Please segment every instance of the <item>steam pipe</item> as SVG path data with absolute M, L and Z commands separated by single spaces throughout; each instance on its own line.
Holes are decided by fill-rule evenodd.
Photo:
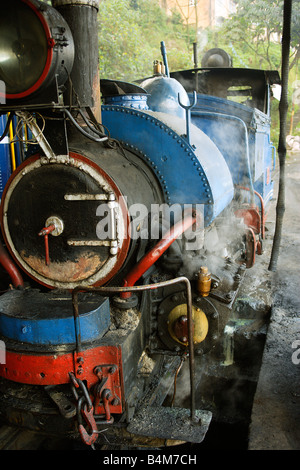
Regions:
M 262 218 L 261 231 L 262 239 L 266 238 L 265 237 L 265 228 L 264 224 L 265 220 L 265 214 L 264 201 L 261 195 L 256 191 L 254 191 L 254 194 L 260 199 L 261 209 L 261 220 Z M 250 189 L 246 187 L 240 186 L 239 185 L 236 187 L 242 190 L 250 191 Z
M 78 294 L 81 292 L 91 292 L 98 293 L 101 295 L 110 294 L 114 294 L 122 292 L 131 292 L 151 290 L 172 285 L 179 283 L 184 283 L 186 288 L 187 302 L 188 334 L 189 358 L 190 384 L 190 404 L 191 420 L 197 422 L 195 410 L 195 361 L 194 356 L 193 333 L 192 304 L 192 294 L 190 281 L 184 276 L 148 285 L 124 287 L 76 287 L 72 292 L 73 313 L 75 326 L 77 346 L 77 352 L 80 352 L 81 348 L 79 313 L 78 300 Z
M 167 231 L 162 239 L 147 253 L 143 257 L 134 267 L 127 275 L 124 280 L 124 287 L 134 286 L 138 279 L 153 265 L 170 246 L 174 241 L 196 222 L 196 215 L 190 214 L 192 215 L 185 216 L 182 221 L 177 222 L 171 229 Z M 132 294 L 129 292 L 124 292 L 120 295 L 123 299 L 131 297 Z
M 161 41 L 161 52 L 165 68 L 166 75 L 169 79 L 170 76 L 168 64 L 167 57 L 166 49 L 164 41 Z
M 48 236 L 51 232 L 55 230 L 56 228 L 54 224 L 52 224 L 47 227 L 43 228 L 38 234 L 40 236 L 44 236 L 45 250 L 45 263 L 48 267 L 50 265 L 49 248 L 49 243 Z
M 81 134 L 85 136 L 91 140 L 95 142 L 103 142 L 108 140 L 108 138 L 107 136 L 101 137 L 95 137 L 93 136 L 89 133 L 84 130 L 75 119 L 72 115 L 70 111 L 68 109 L 64 108 L 63 110 L 67 115 L 72 123 L 75 127 Z M 84 116 L 83 119 L 85 119 Z
M 21 275 L 9 256 L 2 244 L 0 242 L 0 263 L 7 272 L 9 275 L 15 288 L 24 287 L 24 283 Z

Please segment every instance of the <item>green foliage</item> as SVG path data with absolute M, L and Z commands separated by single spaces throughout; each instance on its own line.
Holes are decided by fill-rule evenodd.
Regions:
M 281 74 L 281 46 L 283 15 L 283 0 L 236 0 L 237 10 L 223 24 L 219 29 L 208 32 L 208 40 L 207 49 L 214 47 L 221 47 L 233 57 L 233 66 L 252 68 L 277 70 Z M 294 91 L 293 84 L 297 83 L 297 70 L 299 78 L 300 38 L 300 2 L 294 0 L 292 6 L 291 33 L 290 66 L 289 80 L 290 84 L 289 97 L 288 128 L 289 130 L 292 112 L 292 96 Z M 277 147 L 279 132 L 279 115 L 278 110 L 279 102 L 273 98 L 271 107 L 272 129 L 272 141 Z M 295 122 L 293 132 L 295 136 L 299 131 L 299 124 Z
M 139 74 L 143 69 L 147 68 L 151 53 L 151 49 L 146 41 L 144 43 L 138 23 L 138 16 L 136 10 L 130 7 L 130 1 L 126 0 L 122 1 L 118 0 L 102 0 L 100 3 L 100 8 L 98 16 L 99 22 L 99 50 L 100 76 L 107 78 L 126 79 L 131 75 Z
M 160 7 L 157 0 L 100 0 L 99 7 L 99 49 L 100 77 L 105 78 L 113 78 L 131 81 L 151 75 L 153 71 L 153 60 L 161 60 L 160 42 L 165 40 L 170 71 L 187 67 L 192 67 L 192 54 L 189 50 L 192 39 L 192 30 L 187 32 L 186 28 L 182 23 L 181 18 L 175 13 L 170 19 Z
M 256 68 L 275 69 L 279 70 L 281 65 L 281 38 L 283 18 L 283 0 L 257 0 L 250 2 L 247 0 L 237 0 L 237 11 L 229 17 L 215 34 L 217 41 L 220 37 L 222 42 L 226 44 L 226 50 L 230 53 L 229 47 L 234 47 L 237 55 L 247 67 Z M 291 68 L 295 65 L 300 54 L 300 2 L 294 0 L 293 7 L 291 30 Z

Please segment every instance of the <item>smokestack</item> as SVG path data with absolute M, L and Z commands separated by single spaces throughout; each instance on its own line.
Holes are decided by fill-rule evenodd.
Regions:
M 82 107 L 90 106 L 98 122 L 101 122 L 101 110 L 100 87 L 98 50 L 98 33 L 97 16 L 99 8 L 97 0 L 52 0 L 52 4 L 66 20 L 71 30 L 73 36 L 75 47 L 75 56 L 73 68 L 70 76 L 72 82 L 72 86 L 68 82 L 66 83 L 67 89 L 64 95 L 65 104 L 76 104 L 78 100 Z

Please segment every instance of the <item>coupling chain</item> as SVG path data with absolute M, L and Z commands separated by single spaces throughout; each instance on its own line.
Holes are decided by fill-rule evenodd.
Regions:
M 98 430 L 96 422 L 94 416 L 94 409 L 88 390 L 83 381 L 75 377 L 74 372 L 68 372 L 71 380 L 71 386 L 72 392 L 77 403 L 77 412 L 78 428 L 82 441 L 87 445 L 91 446 L 92 449 L 95 450 L 94 444 L 98 437 Z M 89 433 L 84 426 L 83 422 L 83 418 L 89 429 Z M 82 393 L 80 397 L 76 389 L 80 389 Z

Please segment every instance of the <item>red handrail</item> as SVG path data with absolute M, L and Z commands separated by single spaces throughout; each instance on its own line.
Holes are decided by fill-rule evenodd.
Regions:
M 7 272 L 9 275 L 12 281 L 13 286 L 16 288 L 20 287 L 24 287 L 24 284 L 23 279 L 19 271 L 9 256 L 2 244 L 1 242 L 0 245 L 0 263 Z
M 124 280 L 124 287 L 134 286 L 138 279 L 151 267 L 170 246 L 174 241 L 196 222 L 196 215 L 190 213 L 184 216 L 183 219 L 178 222 L 167 231 L 162 239 L 147 253 L 144 256 L 133 268 L 127 275 Z M 130 298 L 132 294 L 131 292 L 124 292 L 120 294 L 121 298 Z

